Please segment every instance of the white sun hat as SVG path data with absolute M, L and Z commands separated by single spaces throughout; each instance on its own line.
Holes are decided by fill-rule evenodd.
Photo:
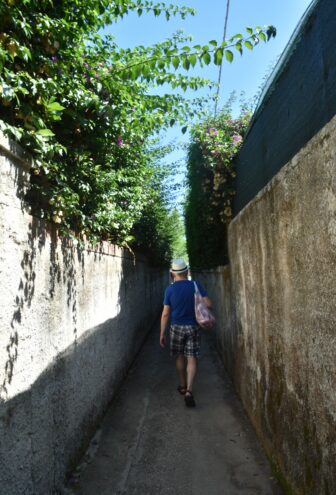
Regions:
M 174 273 L 182 273 L 188 270 L 189 267 L 183 259 L 176 259 L 172 261 L 171 268 L 171 272 Z

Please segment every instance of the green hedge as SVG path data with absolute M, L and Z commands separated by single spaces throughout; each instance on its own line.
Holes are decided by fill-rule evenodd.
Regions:
M 227 235 L 228 225 L 232 218 L 232 201 L 235 193 L 234 184 L 235 173 L 234 166 L 234 157 L 241 144 L 250 118 L 250 113 L 244 108 L 239 118 L 233 120 L 230 109 L 228 106 L 216 117 L 209 118 L 192 129 L 192 140 L 189 146 L 188 164 L 188 192 L 185 211 L 186 223 L 187 245 L 190 263 L 193 268 L 204 269 L 228 264 L 228 256 Z

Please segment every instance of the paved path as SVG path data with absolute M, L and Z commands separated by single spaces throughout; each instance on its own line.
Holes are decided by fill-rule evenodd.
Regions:
M 277 486 L 266 460 L 260 448 L 211 342 L 203 338 L 203 351 L 194 392 L 197 407 L 193 409 L 186 408 L 183 397 L 176 392 L 176 378 L 172 361 L 167 350 L 158 347 L 158 330 L 149 337 L 108 412 L 93 442 L 85 459 L 73 476 L 74 481 L 68 493 L 87 495 L 277 495 L 282 493 Z

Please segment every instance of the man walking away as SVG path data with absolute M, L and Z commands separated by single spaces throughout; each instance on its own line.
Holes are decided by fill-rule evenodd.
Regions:
M 200 329 L 197 323 L 195 315 L 195 305 L 194 298 L 195 290 L 194 281 L 188 279 L 188 267 L 183 259 L 177 259 L 172 262 L 171 271 L 174 281 L 165 291 L 164 300 L 164 305 L 161 318 L 160 339 L 160 344 L 163 348 L 166 343 L 165 333 L 170 319 L 171 320 L 170 333 L 170 354 L 176 358 L 176 367 L 179 380 L 178 390 L 180 394 L 184 395 L 186 406 L 191 407 L 195 407 L 195 402 L 193 394 L 193 385 L 197 369 L 197 362 L 200 352 Z M 212 304 L 201 284 L 197 282 L 198 289 L 206 304 L 210 308 Z

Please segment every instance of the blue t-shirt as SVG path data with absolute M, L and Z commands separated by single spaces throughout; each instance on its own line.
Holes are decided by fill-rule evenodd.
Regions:
M 188 280 L 179 280 L 170 285 L 165 291 L 164 300 L 163 304 L 171 307 L 171 324 L 182 325 L 197 325 L 195 314 L 195 307 L 194 294 L 195 292 L 194 281 Z M 207 294 L 202 285 L 198 282 L 196 282 L 200 293 L 204 298 Z

